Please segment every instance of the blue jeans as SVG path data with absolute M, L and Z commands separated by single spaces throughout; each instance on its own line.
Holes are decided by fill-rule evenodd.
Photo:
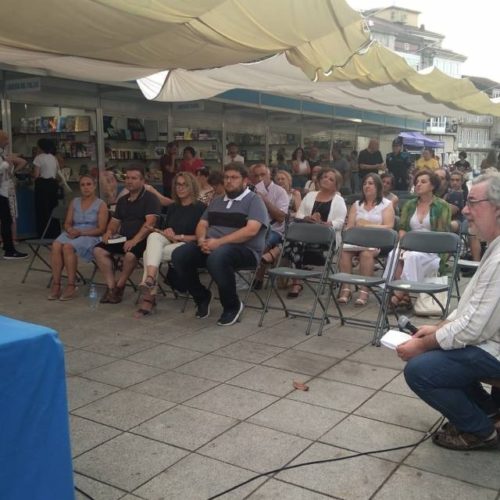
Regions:
M 175 249 L 172 254 L 172 264 L 180 280 L 185 286 L 197 304 L 208 297 L 208 289 L 199 281 L 198 268 L 206 267 L 217 285 L 221 303 L 225 312 L 239 310 L 240 301 L 236 291 L 235 274 L 235 269 L 246 267 L 255 267 L 257 264 L 255 256 L 251 250 L 242 244 L 224 244 L 208 255 L 202 252 L 195 242 L 191 242 Z
M 268 234 L 268 236 L 265 243 L 265 249 L 269 249 L 273 248 L 282 242 L 283 238 L 281 234 L 275 231 L 271 230 L 270 230 Z
M 464 348 L 445 351 L 440 349 L 427 352 L 413 358 L 407 363 L 404 372 L 405 378 L 409 386 L 422 400 L 441 413 L 461 431 L 485 437 L 489 436 L 495 429 L 488 415 L 496 411 L 493 400 L 480 385 L 479 380 L 485 378 L 500 378 L 500 362 L 481 348 L 474 346 L 468 346 Z

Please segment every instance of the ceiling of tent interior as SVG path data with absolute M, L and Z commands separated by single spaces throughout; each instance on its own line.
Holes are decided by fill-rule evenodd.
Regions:
M 451 78 L 435 69 L 427 74 L 416 72 L 398 55 L 379 45 L 370 43 L 370 36 L 364 19 L 343 0 L 136 0 L 45 0 L 39 3 L 28 0 L 2 0 L 2 29 L 0 33 L 0 65 L 20 71 L 35 68 L 52 75 L 86 81 L 116 83 L 140 79 L 140 87 L 148 98 L 168 100 L 187 100 L 211 97 L 230 88 L 248 88 L 304 98 L 398 115 L 423 118 L 429 116 L 462 114 L 466 112 L 500 116 L 500 105 L 495 105 L 468 80 Z M 262 90 L 252 78 L 258 78 L 268 86 Z

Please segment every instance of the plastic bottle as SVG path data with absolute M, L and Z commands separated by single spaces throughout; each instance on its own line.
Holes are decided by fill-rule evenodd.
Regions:
M 89 288 L 88 299 L 89 303 L 89 307 L 94 310 L 98 308 L 99 301 L 99 297 L 96 285 L 93 283 L 91 283 Z

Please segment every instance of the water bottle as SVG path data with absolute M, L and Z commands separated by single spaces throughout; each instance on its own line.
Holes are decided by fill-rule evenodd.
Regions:
M 88 299 L 89 303 L 89 307 L 94 310 L 97 309 L 99 302 L 99 298 L 97 288 L 95 284 L 91 283 L 89 288 Z

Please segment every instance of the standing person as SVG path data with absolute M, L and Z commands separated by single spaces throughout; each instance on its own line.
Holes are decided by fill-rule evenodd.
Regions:
M 245 161 L 244 157 L 239 154 L 239 149 L 238 145 L 233 142 L 232 142 L 227 145 L 227 155 L 224 157 L 223 166 L 225 166 L 231 163 L 244 163 Z
M 430 148 L 424 148 L 422 152 L 422 156 L 416 161 L 415 168 L 416 171 L 425 170 L 431 171 L 435 171 L 440 168 L 439 163 L 434 156 L 434 151 Z
M 350 177 L 351 183 L 351 187 L 352 193 L 359 193 L 361 189 L 360 184 L 359 168 L 358 159 L 358 152 L 354 149 L 348 156 L 348 160 L 350 165 L 351 179 Z
M 9 138 L 7 133 L 0 129 L 0 217 L 1 233 L 4 251 L 4 259 L 11 260 L 25 259 L 28 254 L 17 251 L 14 246 L 12 231 L 12 227 L 13 219 L 9 202 L 9 191 L 11 188 L 11 181 L 15 168 L 24 166 L 27 163 L 22 159 L 12 155 L 8 155 L 5 150 L 9 143 Z
M 285 157 L 284 153 L 280 152 L 278 152 L 277 157 L 277 162 L 275 167 L 276 171 L 276 173 L 281 170 L 288 172 L 291 176 L 292 172 L 292 168 L 291 165 L 289 165 L 285 158 Z
M 68 208 L 64 224 L 64 230 L 52 244 L 51 253 L 52 286 L 47 300 L 60 300 L 65 301 L 73 299 L 77 293 L 76 281 L 78 256 L 87 262 L 92 261 L 94 246 L 99 243 L 100 237 L 105 231 L 108 220 L 108 211 L 105 203 L 96 196 L 96 180 L 90 175 L 80 176 L 80 196 L 73 199 Z M 61 278 L 64 267 L 68 276 L 66 288 L 61 295 Z
M 340 147 L 334 146 L 331 152 L 331 156 L 330 167 L 334 169 L 339 172 L 342 176 L 343 184 L 338 186 L 339 191 L 342 186 L 346 187 L 350 186 L 350 165 L 348 161 L 342 156 L 342 152 Z
M 170 198 L 172 190 L 172 182 L 176 172 L 177 168 L 176 160 L 178 148 L 177 142 L 169 142 L 167 145 L 167 149 L 166 154 L 162 156 L 159 162 L 160 167 L 162 174 L 163 194 Z
M 313 191 L 318 191 L 319 189 L 318 181 L 317 176 L 321 173 L 322 169 L 322 167 L 318 165 L 317 165 L 311 168 L 311 179 L 307 181 L 304 187 L 304 191 L 305 193 Z
M 419 397 L 450 420 L 432 437 L 434 444 L 454 450 L 468 450 L 498 447 L 498 430 L 500 426 L 500 390 L 493 388 L 491 396 L 487 394 L 480 381 L 485 378 L 500 379 L 500 295 L 497 290 L 500 278 L 500 174 L 493 172 L 484 174 L 473 180 L 464 213 L 470 225 L 479 236 L 489 244 L 476 272 L 463 293 L 457 307 L 447 318 L 436 325 L 422 325 L 411 339 L 397 347 L 399 357 L 408 362 L 404 371 L 405 378 L 409 386 Z
M 204 167 L 204 163 L 202 159 L 196 156 L 196 152 L 194 148 L 190 146 L 186 146 L 183 151 L 183 158 L 180 163 L 179 171 L 189 172 L 195 175 L 197 170 Z
M 310 175 L 311 171 L 309 163 L 305 157 L 305 153 L 303 147 L 297 147 L 292 154 L 292 186 L 299 189 L 303 189 Z
M 321 159 L 320 157 L 318 148 L 316 146 L 312 146 L 309 151 L 308 159 L 309 165 L 311 169 L 315 167 L 316 166 L 321 166 Z
M 56 147 L 54 141 L 46 138 L 41 138 L 37 143 L 39 152 L 33 161 L 34 167 L 33 175 L 35 179 L 34 199 L 35 205 L 37 234 L 40 238 L 50 218 L 52 211 L 58 204 L 58 183 L 57 178 L 59 166 L 56 156 Z M 52 221 L 45 235 L 46 238 L 56 238 L 60 232 L 60 228 L 57 221 Z
M 458 170 L 460 172 L 464 175 L 468 173 L 472 170 L 471 167 L 470 163 L 466 160 L 467 156 L 467 154 L 464 150 L 459 153 L 459 160 L 454 163 L 454 170 Z
M 392 152 L 387 154 L 386 159 L 387 170 L 394 176 L 394 189 L 398 191 L 408 191 L 409 185 L 409 176 L 412 163 L 410 153 L 403 151 L 402 138 L 395 138 L 392 143 Z
M 172 257 L 172 263 L 176 273 L 194 299 L 197 308 L 196 317 L 201 319 L 209 316 L 212 294 L 200 281 L 198 271 L 199 267 L 206 267 L 217 285 L 223 310 L 217 324 L 221 326 L 229 326 L 237 321 L 243 309 L 243 305 L 238 296 L 236 288 L 235 268 L 258 266 L 265 243 L 265 229 L 269 222 L 266 208 L 260 196 L 247 189 L 247 171 L 241 163 L 228 164 L 224 169 L 224 177 L 225 197 L 215 197 L 203 215 L 196 229 L 197 242 L 191 242 L 174 250 Z
M 108 290 L 99 302 L 117 304 L 122 301 L 124 290 L 128 279 L 134 270 L 146 247 L 146 239 L 155 223 L 157 216 L 161 210 L 160 202 L 154 194 L 146 190 L 145 185 L 144 168 L 139 165 L 131 165 L 126 169 L 125 185 L 128 190 L 128 194 L 119 198 L 116 205 L 116 209 L 99 244 L 94 249 L 94 255 L 98 266 L 105 278 Z M 116 254 L 123 255 L 123 269 L 118 281 L 115 281 L 112 256 Z M 118 232 L 126 238 L 126 242 L 114 243 L 108 242 Z
M 371 138 L 367 147 L 359 153 L 358 160 L 359 172 L 358 172 L 360 183 L 367 173 L 379 173 L 380 170 L 385 170 L 385 166 L 383 158 L 379 148 L 379 142 L 376 138 Z

